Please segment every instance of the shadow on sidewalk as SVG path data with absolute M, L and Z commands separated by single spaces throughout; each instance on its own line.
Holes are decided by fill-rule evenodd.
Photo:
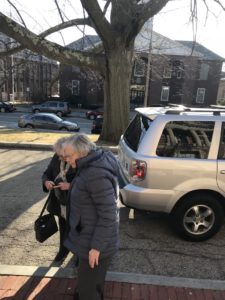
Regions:
M 11 284 L 4 295 L 2 296 L 6 296 L 0 299 L 4 300 L 9 300 L 13 299 L 18 300 L 40 300 L 44 299 L 67 300 L 72 300 L 75 292 L 76 282 L 76 278 L 64 278 L 67 276 L 63 275 L 63 270 L 59 268 L 54 274 L 54 277 L 48 277 L 49 270 L 54 264 L 49 267 L 38 267 L 36 271 L 29 277 L 25 276 L 11 276 Z

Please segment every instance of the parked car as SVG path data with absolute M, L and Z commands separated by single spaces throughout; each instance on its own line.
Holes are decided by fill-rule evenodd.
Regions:
M 59 117 L 53 114 L 45 113 L 38 113 L 36 114 L 31 114 L 23 115 L 19 118 L 18 122 L 18 126 L 22 128 L 37 128 L 46 129 L 59 130 L 74 131 L 79 132 L 80 128 L 77 123 L 76 123 L 65 121 Z
M 120 186 L 121 200 L 126 206 L 148 211 L 154 211 L 170 214 L 173 226 L 183 238 L 194 241 L 201 241 L 212 237 L 220 228 L 224 220 L 225 200 L 225 110 L 207 108 L 203 109 L 188 108 L 183 106 L 169 107 L 141 108 L 136 109 L 137 113 L 120 139 L 118 158 L 120 169 Z
M 12 112 L 16 110 L 16 109 L 13 104 L 6 102 L 0 101 L 0 112 L 4 113 L 5 112 Z
M 99 108 L 97 108 L 92 110 L 88 110 L 86 113 L 86 117 L 91 120 L 95 120 L 97 117 L 98 116 L 102 116 L 103 114 L 103 108 L 101 107 Z
M 103 120 L 103 116 L 99 115 L 95 120 L 93 120 L 91 132 L 93 134 L 100 134 L 102 130 Z
M 53 113 L 60 117 L 71 113 L 71 110 L 68 102 L 56 101 L 48 101 L 41 104 L 33 105 L 32 106 L 32 112 L 34 113 L 45 112 L 49 113 Z

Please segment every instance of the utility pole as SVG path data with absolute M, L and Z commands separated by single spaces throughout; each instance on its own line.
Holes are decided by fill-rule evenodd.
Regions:
M 148 55 L 147 68 L 146 75 L 145 92 L 144 103 L 144 107 L 147 107 L 147 102 L 149 93 L 149 89 L 150 77 L 151 68 L 152 54 L 152 42 L 153 28 L 153 24 L 154 18 L 152 18 L 152 23 L 150 31 L 150 35 L 149 44 Z
M 14 93 L 15 82 L 14 73 L 14 58 L 12 54 L 11 57 L 11 70 L 12 86 L 12 91 L 11 95 L 13 95 L 9 98 L 11 98 L 10 101 L 12 101 L 14 103 L 15 96 Z

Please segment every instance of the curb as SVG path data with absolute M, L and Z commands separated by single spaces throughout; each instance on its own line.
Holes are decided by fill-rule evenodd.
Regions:
M 16 149 L 35 150 L 53 151 L 53 146 L 50 144 L 37 144 L 31 143 L 33 144 L 25 143 L 21 143 L 5 142 L 0 142 L 0 148 Z M 111 151 L 112 153 L 117 154 L 118 152 L 118 147 L 116 146 L 107 146 L 101 145 L 103 146 L 98 146 L 96 147 L 101 148 L 107 151 Z
M 109 281 L 130 283 L 139 284 L 146 284 L 162 286 L 178 287 L 189 288 L 204 289 L 217 290 L 225 290 L 225 281 L 219 280 L 200 279 L 188 278 L 173 277 L 154 275 L 137 274 L 133 273 L 111 272 L 107 272 L 106 280 Z M 30 266 L 10 265 L 0 265 L 0 276 L 6 275 L 25 276 L 49 277 L 62 278 L 72 278 L 76 277 L 76 273 L 75 268 L 47 267 Z

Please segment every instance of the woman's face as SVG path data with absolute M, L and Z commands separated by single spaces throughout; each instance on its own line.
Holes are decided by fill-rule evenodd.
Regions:
M 66 145 L 64 149 L 64 151 L 63 155 L 66 161 L 66 162 L 70 164 L 72 168 L 75 168 L 76 166 L 76 160 L 81 157 L 80 156 L 77 152 L 76 153 L 71 145 Z

